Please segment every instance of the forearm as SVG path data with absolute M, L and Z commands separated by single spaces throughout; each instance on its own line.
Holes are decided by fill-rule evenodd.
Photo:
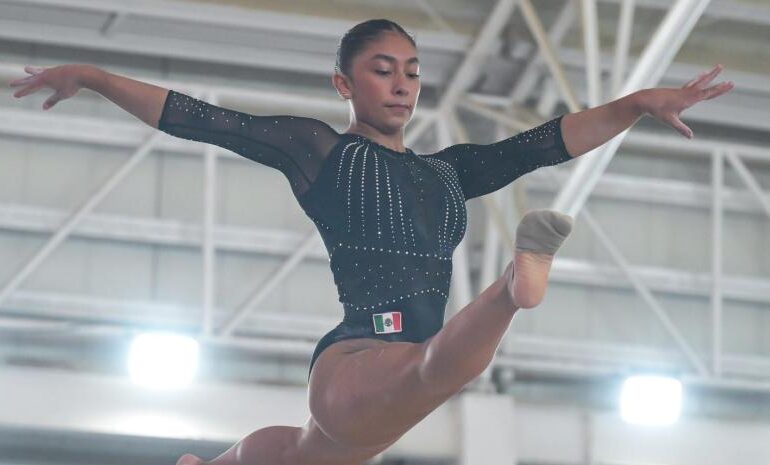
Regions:
M 563 139 L 568 152 L 572 157 L 578 157 L 602 145 L 620 133 L 632 126 L 645 114 L 642 103 L 641 90 L 603 105 L 577 112 L 566 114 L 562 119 L 561 126 Z
M 168 89 L 107 72 L 97 67 L 87 66 L 83 71 L 81 82 L 82 86 L 94 90 L 136 117 L 152 127 L 157 128 L 166 97 L 168 93 Z

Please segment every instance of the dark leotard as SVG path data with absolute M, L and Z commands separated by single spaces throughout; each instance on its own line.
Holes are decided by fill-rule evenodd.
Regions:
M 388 341 L 422 342 L 438 332 L 443 323 L 452 269 L 452 254 L 467 230 L 465 201 L 500 189 L 522 175 L 543 166 L 555 165 L 572 159 L 565 147 L 561 133 L 560 116 L 530 130 L 492 144 L 456 144 L 432 154 L 417 154 L 408 149 L 404 152 L 392 150 L 360 135 L 338 133 L 325 123 L 311 118 L 288 116 L 257 116 L 218 107 L 171 90 L 167 97 L 159 123 L 159 129 L 174 136 L 218 145 L 250 159 L 280 170 L 286 177 L 299 204 L 318 229 L 326 247 L 344 315 L 343 321 L 321 338 L 310 361 L 310 370 L 321 351 L 336 341 L 355 338 L 373 338 Z

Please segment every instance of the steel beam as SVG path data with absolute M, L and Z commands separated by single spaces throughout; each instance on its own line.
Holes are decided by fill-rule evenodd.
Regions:
M 582 24 L 583 39 L 586 61 L 586 75 L 588 103 L 589 108 L 599 105 L 602 101 L 601 89 L 602 83 L 602 78 L 600 62 L 600 49 L 596 0 L 581 0 Z
M 509 100 L 505 106 L 509 107 L 514 103 L 522 103 L 536 86 L 540 71 L 544 61 L 544 54 L 536 52 L 532 58 L 527 64 L 521 76 L 514 86 L 512 91 L 509 95 Z M 577 3 L 573 0 L 566 0 L 563 6 L 548 32 L 548 38 L 553 47 L 558 49 L 563 39 L 575 20 Z
M 215 332 L 219 336 L 226 337 L 230 335 L 238 324 L 281 283 L 302 260 L 309 252 L 312 248 L 317 246 L 320 238 L 319 232 L 315 229 L 306 235 L 301 244 L 274 272 L 270 273 L 267 279 L 253 291 L 243 304 L 239 306 L 221 327 Z
M 564 100 L 571 111 L 578 111 L 580 107 L 574 91 L 566 78 L 566 74 L 562 66 L 557 57 L 556 51 L 549 38 L 535 9 L 530 0 L 520 0 L 520 4 L 522 13 L 530 31 L 534 37 L 538 45 L 539 49 L 553 76 Z
M 711 0 L 678 0 L 666 16 L 653 36 L 634 69 L 617 97 L 629 94 L 642 88 L 655 85 L 669 65 Z M 627 129 L 604 144 L 579 158 L 570 178 L 553 203 L 551 208 L 576 217 L 588 196 L 614 155 L 628 131 Z
M 701 376 L 708 376 L 709 372 L 703 362 L 678 329 L 665 310 L 654 297 L 649 289 L 635 272 L 617 247 L 603 229 L 586 208 L 584 208 L 582 217 L 586 222 L 615 262 L 661 323 L 665 329 L 677 344 L 696 371 Z M 556 182 L 555 178 L 551 177 L 552 182 Z
M 72 213 L 56 232 L 6 283 L 0 291 L 0 307 L 8 298 L 68 236 L 82 219 L 96 207 L 150 152 L 156 146 L 159 139 L 166 134 L 154 130 L 136 151 L 131 155 L 127 161 Z
M 216 196 L 217 190 L 217 155 L 219 151 L 217 146 L 206 144 L 204 159 L 204 177 L 203 220 L 202 229 L 203 233 L 202 248 L 202 272 L 203 276 L 202 299 L 202 333 L 208 336 L 213 333 L 213 315 L 215 303 L 216 273 L 216 248 L 214 236 L 217 208 Z M 215 105 L 218 103 L 216 96 L 210 96 L 210 102 Z
M 729 150 L 725 155 L 727 159 L 733 167 L 759 203 L 766 214 L 770 217 L 770 198 L 763 192 L 761 187 L 754 177 L 751 174 L 745 165 L 735 153 Z
M 470 277 L 470 266 L 469 268 L 467 245 L 467 234 L 457 247 L 453 253 L 453 270 L 451 278 L 451 290 L 455 298 L 455 310 L 451 313 L 455 313 L 472 301 L 474 293 Z M 440 147 L 447 147 L 456 142 L 452 137 L 452 128 L 456 136 L 456 140 L 461 141 L 467 134 L 465 129 L 458 120 L 457 116 L 454 112 L 450 112 L 444 118 L 440 118 L 437 122 L 437 142 Z
M 457 99 L 471 84 L 479 74 L 483 60 L 489 55 L 491 46 L 510 19 L 516 4 L 516 0 L 498 0 L 482 25 L 479 33 L 457 69 L 442 95 L 440 102 L 437 106 L 438 114 L 445 114 L 453 109 Z
M 722 361 L 721 357 L 723 350 L 723 325 L 722 266 L 723 244 L 722 238 L 723 230 L 723 212 L 722 191 L 724 183 L 724 163 L 722 153 L 717 151 L 712 156 L 712 290 L 711 296 L 712 314 L 712 369 L 715 376 L 719 377 L 722 373 Z
M 618 95 L 625 77 L 627 63 L 631 38 L 633 31 L 633 21 L 635 4 L 635 0 L 623 0 L 621 7 L 616 35 L 615 50 L 614 60 L 611 75 L 611 95 Z

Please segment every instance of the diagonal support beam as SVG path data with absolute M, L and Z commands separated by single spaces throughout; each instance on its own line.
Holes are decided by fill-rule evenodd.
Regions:
M 604 246 L 640 295 L 662 324 L 664 328 L 678 345 L 686 357 L 700 375 L 706 377 L 709 373 L 706 366 L 678 329 L 666 311 L 653 295 L 649 289 L 632 269 L 617 247 L 588 211 L 584 209 L 582 217 L 589 225 L 593 232 L 597 235 Z
M 588 210 L 584 208 L 582 217 L 586 220 L 589 226 L 598 237 L 616 263 L 626 275 L 634 288 L 640 295 L 663 325 L 665 329 L 679 346 L 686 357 L 701 376 L 708 376 L 709 372 L 701 359 L 679 331 L 664 308 L 657 301 L 649 289 L 635 271 L 631 267 L 625 258 L 606 233 L 594 219 Z M 509 234 L 508 229 L 504 223 L 502 216 L 495 218 L 496 213 L 501 215 L 499 209 L 487 195 L 481 198 L 491 204 L 488 209 L 499 230 L 502 234 Z M 497 114 L 496 120 L 501 123 L 506 124 L 508 119 L 505 115 L 490 109 L 486 116 Z M 553 183 L 557 183 L 554 172 L 545 169 Z M 510 234 L 507 239 L 511 248 L 513 248 L 513 243 Z
M 725 155 L 727 159 L 736 171 L 740 177 L 757 199 L 765 212 L 770 218 L 770 201 L 763 192 L 761 187 L 754 177 L 751 174 L 745 165 L 735 153 L 729 150 Z
M 659 26 L 618 96 L 626 95 L 645 87 L 655 85 L 668 67 L 711 0 L 678 0 L 668 13 Z M 606 169 L 628 131 L 627 129 L 605 144 L 586 155 L 579 158 L 572 174 L 552 205 L 552 209 L 574 216 L 578 214 L 601 175 Z
M 457 119 L 454 109 L 461 95 L 478 74 L 480 61 L 487 55 L 489 46 L 500 33 L 509 20 L 517 3 L 512 0 L 499 0 L 486 20 L 477 38 L 459 68 L 454 78 L 443 95 L 438 107 L 437 113 L 450 115 L 448 118 L 456 133 L 456 139 L 461 143 L 468 143 L 467 133 Z M 497 204 L 490 198 L 483 196 L 482 200 L 487 211 L 491 216 L 500 234 L 513 253 L 514 246 L 511 233 Z M 527 7 L 530 11 L 524 14 L 539 21 L 529 0 L 520 0 L 521 8 Z M 541 25 L 541 34 L 545 35 Z M 546 38 L 546 48 L 548 46 Z
M 580 106 L 573 89 L 568 81 L 563 67 L 559 61 L 553 45 L 535 9 L 530 0 L 520 0 L 520 4 L 523 16 L 528 26 L 538 45 L 540 51 L 548 66 L 567 105 L 572 112 L 579 111 Z
M 147 156 L 165 134 L 159 131 L 153 131 L 145 141 L 114 174 L 97 189 L 62 225 L 59 229 L 38 251 L 3 287 L 0 291 L 0 307 L 8 298 L 42 263 L 69 235 L 78 224 L 85 217 Z
M 539 77 L 539 71 L 544 60 L 544 53 L 535 53 L 531 60 L 527 64 L 524 71 L 509 96 L 508 101 L 508 107 L 514 103 L 523 103 L 535 86 Z M 558 48 L 575 20 L 577 3 L 573 0 L 566 0 L 562 9 L 552 24 L 547 36 L 552 48 Z M 540 51 L 544 50 L 541 46 Z
M 509 20 L 514 10 L 516 4 L 516 0 L 499 0 L 487 17 L 477 37 L 458 68 L 452 80 L 448 85 L 437 108 L 439 114 L 444 114 L 453 108 L 456 101 L 461 94 L 467 90 L 482 68 L 482 60 L 487 57 L 491 45 L 499 35 Z
M 598 18 L 596 0 L 582 0 L 581 4 L 583 37 L 586 60 L 586 64 L 588 107 L 598 106 L 602 102 L 601 83 L 600 48 L 598 26 Z
M 612 86 L 611 91 L 612 95 L 616 95 L 620 92 L 625 75 L 629 52 L 630 42 L 633 29 L 633 20 L 635 8 L 634 0 L 623 0 L 620 12 L 616 35 L 615 50 L 611 79 Z
M 655 315 L 672 338 L 678 345 L 687 359 L 700 376 L 709 378 L 709 371 L 704 363 L 687 341 L 671 319 L 668 313 L 657 300 L 649 289 L 638 275 L 632 268 L 618 248 L 588 210 L 584 208 L 581 216 L 586 222 L 630 282 Z M 553 174 L 550 178 L 553 183 L 557 182 Z
M 263 284 L 255 289 L 245 303 L 241 305 L 221 327 L 216 334 L 223 337 L 230 336 L 233 331 L 240 322 L 269 295 L 270 292 L 276 288 L 317 244 L 320 237 L 319 233 L 314 228 L 302 241 L 300 245 L 295 252 L 272 273 L 268 277 Z

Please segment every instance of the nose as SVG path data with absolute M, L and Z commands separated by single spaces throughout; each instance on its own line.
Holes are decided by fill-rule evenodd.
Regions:
M 398 74 L 398 78 L 394 82 L 394 94 L 401 96 L 406 96 L 409 92 L 407 86 L 405 85 L 407 77 L 401 74 Z

